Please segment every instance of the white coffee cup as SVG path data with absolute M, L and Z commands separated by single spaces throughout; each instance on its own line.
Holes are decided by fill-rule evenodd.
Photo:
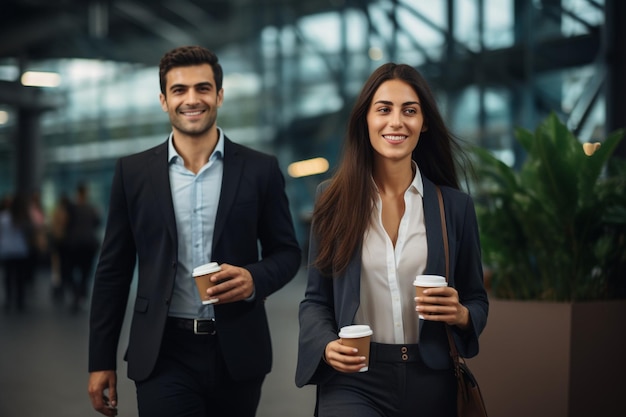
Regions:
M 341 328 L 338 335 L 342 340 L 342 345 L 353 347 L 358 350 L 358 354 L 365 357 L 366 366 L 362 367 L 358 372 L 366 372 L 369 368 L 370 344 L 371 335 L 374 334 L 369 325 L 349 325 Z
M 445 287 L 448 285 L 445 277 L 438 275 L 417 275 L 413 283 L 415 289 L 416 297 L 423 297 L 423 292 L 426 288 L 441 287 Z M 419 319 L 424 319 L 423 315 L 419 314 Z
M 212 304 L 219 301 L 217 298 L 211 298 L 207 295 L 206 290 L 211 287 L 217 284 L 211 281 L 210 279 L 212 275 L 221 270 L 221 268 L 217 262 L 211 262 L 206 264 L 199 266 L 193 269 L 192 274 L 195 280 L 202 303 L 203 304 Z

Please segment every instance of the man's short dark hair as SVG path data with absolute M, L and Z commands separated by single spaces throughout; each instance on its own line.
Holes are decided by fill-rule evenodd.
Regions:
M 166 53 L 162 58 L 159 65 L 159 73 L 160 89 L 162 94 L 166 95 L 166 77 L 168 72 L 174 68 L 181 67 L 205 64 L 209 64 L 212 68 L 214 74 L 216 90 L 218 91 L 222 88 L 223 76 L 223 71 L 221 65 L 219 64 L 217 55 L 211 51 L 203 47 L 197 46 L 183 46 L 174 49 Z

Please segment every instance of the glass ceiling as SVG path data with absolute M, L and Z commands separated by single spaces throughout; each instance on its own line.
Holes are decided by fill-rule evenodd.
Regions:
M 446 69 L 448 57 L 470 57 L 484 51 L 510 48 L 516 44 L 516 32 L 524 18 L 550 23 L 530 32 L 535 43 L 554 36 L 569 37 L 586 34 L 603 23 L 603 1 L 577 0 L 548 1 L 530 0 L 523 16 L 515 15 L 513 0 L 454 0 L 452 14 L 448 13 L 446 0 L 379 0 L 365 8 L 348 8 L 342 11 L 308 16 L 281 26 L 265 26 L 258 39 L 248 44 L 228 45 L 217 51 L 225 71 L 225 100 L 218 121 L 234 140 L 277 154 L 283 167 L 296 160 L 324 156 L 333 163 L 341 137 L 344 119 L 319 124 L 308 138 L 293 130 L 300 122 L 347 111 L 365 79 L 374 68 L 387 61 L 405 62 L 415 66 L 429 76 Z M 129 63 L 67 59 L 58 61 L 30 63 L 28 70 L 54 71 L 61 75 L 61 85 L 47 94 L 62 95 L 65 105 L 44 115 L 42 131 L 47 170 L 46 182 L 56 193 L 60 188 L 60 174 L 74 178 L 85 174 L 86 166 L 93 161 L 115 158 L 163 142 L 169 131 L 167 116 L 160 108 L 157 62 L 152 68 Z M 510 127 L 521 120 L 515 118 L 518 97 L 523 85 L 500 83 L 472 83 L 451 94 L 445 84 L 435 86 L 443 113 L 458 136 L 490 148 L 511 165 L 515 162 Z M 580 113 L 582 99 L 597 82 L 599 70 L 595 64 L 544 74 L 534 74 L 534 88 L 539 98 L 575 122 L 576 112 Z M 0 158 L 6 158 L 9 133 L 14 123 L 13 109 L 0 105 Z M 592 137 L 604 121 L 604 108 L 599 100 L 593 107 L 586 127 L 580 129 L 581 135 Z M 0 62 L 0 80 L 15 81 L 20 75 L 14 62 Z M 93 181 L 107 182 L 111 164 L 102 164 Z M 8 190 L 12 183 L 4 161 L 1 188 Z

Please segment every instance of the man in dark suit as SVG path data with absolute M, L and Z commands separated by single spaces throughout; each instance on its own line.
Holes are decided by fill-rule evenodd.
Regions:
M 264 305 L 265 299 L 292 279 L 300 266 L 301 254 L 295 236 L 282 176 L 275 158 L 231 142 L 216 125 L 217 111 L 223 102 L 222 69 L 215 54 L 201 47 L 181 47 L 166 53 L 160 62 L 161 105 L 170 118 L 172 133 L 165 143 L 141 153 L 120 159 L 116 166 L 111 192 L 108 222 L 96 273 L 91 306 L 89 348 L 89 394 L 94 409 L 108 416 L 116 415 L 116 353 L 131 283 L 136 264 L 138 268 L 137 290 L 127 352 L 128 376 L 136 382 L 139 416 L 254 416 L 259 402 L 262 382 L 271 368 L 272 357 L 270 336 Z M 220 300 L 214 304 L 202 304 L 191 273 L 194 268 L 211 261 L 219 262 L 221 269 L 212 279 L 219 284 L 207 290 L 208 296 Z

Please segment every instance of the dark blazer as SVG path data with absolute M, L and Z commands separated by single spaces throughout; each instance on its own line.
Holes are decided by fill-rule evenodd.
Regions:
M 322 360 L 325 347 L 329 342 L 338 338 L 337 333 L 341 327 L 352 324 L 360 302 L 361 248 L 355 253 L 344 275 L 331 278 L 321 275 L 317 269 L 310 267 L 305 298 L 300 305 L 299 314 L 300 328 L 298 358 L 296 374 L 296 385 L 300 387 L 309 384 L 322 384 L 336 372 Z M 478 337 L 487 323 L 488 301 L 483 281 L 478 230 L 473 202 L 467 194 L 448 187 L 442 187 L 447 227 L 451 263 L 449 285 L 457 289 L 461 303 L 469 309 L 471 322 L 470 330 L 463 332 L 455 328 L 453 332 L 461 357 L 472 357 L 478 353 Z M 435 185 L 423 176 L 424 188 L 424 212 L 428 250 L 425 274 L 445 275 L 445 259 L 439 207 Z M 440 323 L 420 320 L 419 340 L 420 352 L 426 365 L 434 369 L 445 369 L 451 366 L 448 343 L 444 325 Z M 309 263 L 317 257 L 317 243 L 312 233 L 310 246 Z
M 148 378 L 157 360 L 172 294 L 178 263 L 176 224 L 168 171 L 166 142 L 149 150 L 120 159 L 117 163 L 112 185 L 107 226 L 94 283 L 90 321 L 89 352 L 89 371 L 116 369 L 117 347 L 136 264 L 138 268 L 137 293 L 133 305 L 132 323 L 126 356 L 129 378 L 138 381 Z M 264 375 L 270 371 L 272 362 L 271 341 L 264 303 L 265 299 L 292 279 L 300 266 L 301 254 L 295 235 L 282 175 L 276 158 L 234 143 L 225 137 L 223 179 L 212 245 L 212 261 L 246 267 L 255 281 L 255 301 L 244 301 L 214 306 L 219 343 L 228 368 L 234 379 L 247 379 Z

